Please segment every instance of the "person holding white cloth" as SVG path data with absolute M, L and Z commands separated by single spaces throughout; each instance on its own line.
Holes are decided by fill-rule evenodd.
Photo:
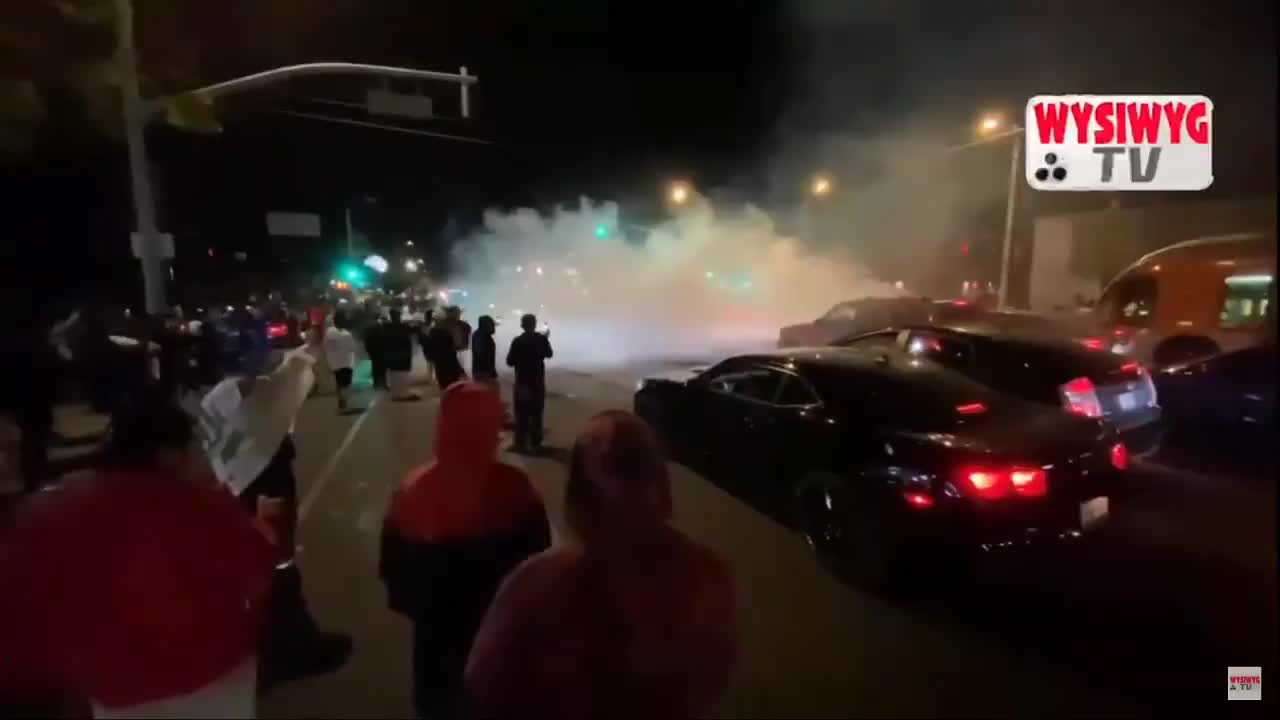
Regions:
M 240 325 L 238 366 L 202 400 L 199 411 L 205 448 L 213 471 L 230 492 L 236 496 L 246 513 L 271 518 L 279 553 L 276 577 L 267 617 L 261 667 L 261 681 L 266 687 L 299 676 L 331 672 L 344 665 L 353 645 L 349 636 L 321 631 L 312 618 L 303 595 L 301 576 L 295 562 L 297 511 L 297 484 L 291 464 L 296 454 L 292 433 L 295 419 L 314 382 L 313 361 L 303 346 L 285 354 L 279 366 L 265 374 L 271 354 L 264 331 L 251 321 Z

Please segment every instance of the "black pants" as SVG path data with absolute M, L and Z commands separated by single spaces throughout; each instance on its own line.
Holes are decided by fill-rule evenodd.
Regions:
M 545 401 L 545 386 L 541 384 L 525 384 L 517 383 L 514 388 L 515 443 L 520 448 L 541 447 L 543 438 L 543 417 Z
M 370 359 L 372 384 L 375 389 L 387 389 L 387 366 L 384 354 L 381 348 L 371 347 L 366 346 L 369 359 Z
M 35 406 L 21 409 L 16 415 L 16 423 L 21 431 L 19 469 L 23 477 L 24 491 L 31 492 L 37 490 L 51 479 L 50 465 L 48 457 L 48 449 L 52 437 L 53 417 L 51 404 L 36 404 Z
M 262 650 L 262 663 L 267 666 L 289 661 L 318 631 L 303 594 L 302 581 L 296 563 L 277 570 L 267 608 L 266 629 Z M 286 438 L 265 470 L 238 497 L 246 513 L 256 516 L 258 497 L 274 498 L 284 500 L 286 521 L 290 529 L 282 540 L 289 543 L 288 557 L 292 557 L 293 529 L 296 525 L 297 499 L 297 484 L 292 465 L 296 451 L 291 439 Z M 275 672 L 275 667 L 263 667 L 267 672 Z
M 440 617 L 414 621 L 413 674 L 413 701 L 418 717 L 444 720 L 459 717 L 465 668 L 472 638 L 454 628 L 441 626 Z

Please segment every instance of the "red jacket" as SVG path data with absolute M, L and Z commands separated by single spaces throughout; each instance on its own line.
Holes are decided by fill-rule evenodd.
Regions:
M 225 674 L 257 651 L 262 603 L 273 576 L 274 554 L 270 542 L 253 525 L 233 497 L 220 489 L 157 474 L 115 472 L 98 477 L 73 490 L 34 498 L 7 533 L 0 554 L 0 636 L 5 638 L 6 651 L 0 659 L 0 688 L 45 687 L 118 708 L 195 691 Z

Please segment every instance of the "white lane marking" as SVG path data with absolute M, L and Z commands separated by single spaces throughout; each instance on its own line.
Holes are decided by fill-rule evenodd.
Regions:
M 376 396 L 358 419 L 352 424 L 342 442 L 315 478 L 298 511 L 298 526 L 303 523 L 329 480 L 332 476 L 342 456 L 354 440 L 363 425 L 373 413 L 381 398 Z

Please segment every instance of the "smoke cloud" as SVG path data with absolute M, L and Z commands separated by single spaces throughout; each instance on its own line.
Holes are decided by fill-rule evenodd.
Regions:
M 726 215 L 697 197 L 665 223 L 643 229 L 621 223 L 617 204 L 583 199 L 577 209 L 559 209 L 547 216 L 527 208 L 510 213 L 488 212 L 480 229 L 454 247 L 454 274 L 447 280 L 449 301 L 462 305 L 472 319 L 488 313 L 500 321 L 500 343 L 517 332 L 521 313 L 535 313 L 549 327 L 560 364 L 584 367 L 621 364 L 645 358 L 704 359 L 718 354 L 773 346 L 780 325 L 813 319 L 836 302 L 860 296 L 891 296 L 902 292 L 891 283 L 874 278 L 844 254 L 831 250 L 818 254 L 781 232 L 767 213 L 753 206 Z

